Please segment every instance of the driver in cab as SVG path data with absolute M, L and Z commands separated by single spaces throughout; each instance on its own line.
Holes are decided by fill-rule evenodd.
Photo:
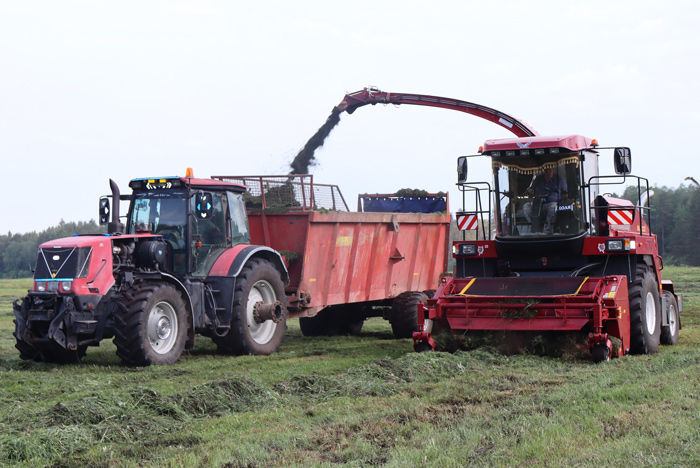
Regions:
M 545 214 L 545 220 L 544 231 L 548 234 L 552 234 L 557 211 L 558 204 L 568 200 L 568 189 L 566 181 L 560 176 L 556 172 L 554 167 L 549 167 L 544 169 L 542 174 L 537 175 L 526 190 L 527 195 L 538 197 L 539 203 Z M 532 200 L 523 205 L 523 212 L 528 222 L 532 223 L 533 200 Z

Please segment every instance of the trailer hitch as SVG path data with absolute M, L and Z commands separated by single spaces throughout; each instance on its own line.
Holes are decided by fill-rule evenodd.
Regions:
M 266 304 L 261 301 L 254 304 L 253 317 L 256 323 L 262 323 L 268 320 L 271 320 L 275 323 L 280 322 L 283 315 L 283 311 L 281 303 L 278 300 L 271 304 Z

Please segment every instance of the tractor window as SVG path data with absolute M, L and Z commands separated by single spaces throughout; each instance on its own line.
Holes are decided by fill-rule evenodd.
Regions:
M 227 222 L 226 209 L 228 204 L 226 195 L 218 193 L 211 193 L 212 199 L 212 214 L 210 218 L 206 219 L 198 219 L 192 216 L 192 229 L 193 239 L 192 252 L 193 274 L 199 276 L 207 275 L 210 268 L 213 263 L 226 248 L 231 246 L 231 240 L 227 227 Z M 195 212 L 195 196 L 191 196 L 191 210 Z
M 245 204 L 243 198 L 243 194 L 228 192 L 228 199 L 231 222 L 231 237 L 233 245 L 250 243 L 250 238 L 247 215 Z
M 501 213 L 501 225 L 499 235 L 504 236 L 551 236 L 577 234 L 583 231 L 585 222 L 581 207 L 580 175 L 578 157 L 549 162 L 541 166 L 527 167 L 497 163 L 494 169 L 498 182 L 499 198 Z
M 141 225 L 141 229 L 162 235 L 167 242 L 176 250 L 185 250 L 185 230 L 187 217 L 186 200 L 183 193 L 168 193 L 162 192 L 142 192 L 134 194 L 134 200 L 128 226 L 128 233 L 136 233 L 137 225 Z

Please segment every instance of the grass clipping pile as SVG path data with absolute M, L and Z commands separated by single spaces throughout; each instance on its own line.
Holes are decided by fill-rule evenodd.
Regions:
M 588 332 L 538 332 L 502 331 L 469 331 L 463 332 L 445 331 L 433 336 L 437 351 L 453 352 L 483 349 L 506 355 L 523 354 L 551 357 L 567 360 L 592 360 L 588 345 Z M 614 338 L 610 338 L 613 344 L 613 357 L 619 348 L 621 342 Z

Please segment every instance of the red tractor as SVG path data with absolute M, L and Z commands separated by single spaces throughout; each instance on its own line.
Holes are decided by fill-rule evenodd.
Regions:
M 243 195 L 247 188 L 238 184 L 190 176 L 131 180 L 132 195 L 121 195 L 117 185 L 111 180 L 113 206 L 110 223 L 110 204 L 107 196 L 100 199 L 100 222 L 108 225 L 109 234 L 102 236 L 78 236 L 51 241 L 40 245 L 34 279 L 34 286 L 27 296 L 14 302 L 16 346 L 22 359 L 61 363 L 77 361 L 84 356 L 88 346 L 97 346 L 103 338 L 113 337 L 119 357 L 128 365 L 171 364 L 179 359 L 184 349 L 193 347 L 195 332 L 209 336 L 217 343 L 219 352 L 229 354 L 270 354 L 278 349 L 286 328 L 286 297 L 287 271 L 280 253 L 266 246 L 251 245 Z M 131 200 L 126 227 L 119 220 L 119 200 Z
M 465 234 L 462 239 L 453 243 L 453 255 L 456 260 L 455 277 L 443 278 L 436 293 L 419 312 L 419 331 L 413 335 L 416 351 L 435 349 L 433 334 L 442 331 L 586 331 L 593 360 L 598 362 L 629 353 L 640 354 L 657 352 L 659 344 L 676 344 L 679 334 L 682 297 L 676 294 L 672 282 L 662 280 L 663 261 L 658 252 L 657 237 L 651 232 L 648 179 L 631 175 L 631 153 L 629 148 L 601 148 L 596 141 L 579 135 L 552 137 L 532 136 L 486 142 L 479 153 L 492 161 L 493 182 L 467 182 L 467 156 L 458 159 L 458 186 L 463 195 L 463 202 L 475 209 L 458 212 L 458 224 Z M 603 187 L 621 187 L 631 179 L 636 187 L 637 196 L 634 202 L 603 194 Z M 616 176 L 598 175 L 598 158 L 605 151 L 613 153 Z
M 421 105 L 461 111 L 488 120 L 511 131 L 518 138 L 487 141 L 478 156 L 492 158 L 493 182 L 467 182 L 467 156 L 458 159 L 458 184 L 463 200 L 463 211 L 457 214 L 458 227 L 465 232 L 462 239 L 453 243 L 453 256 L 456 261 L 454 277 L 445 276 L 433 297 L 418 306 L 419 331 L 413 334 L 415 349 L 419 351 L 435 349 L 433 335 L 439 332 L 500 331 L 548 332 L 553 331 L 589 331 L 589 347 L 596 362 L 629 353 L 655 353 L 660 344 L 676 344 L 681 326 L 682 296 L 676 294 L 672 282 L 662 280 L 663 261 L 658 252 L 657 237 L 651 232 L 648 179 L 631 175 L 631 153 L 629 148 L 601 148 L 596 141 L 579 135 L 544 137 L 524 122 L 494 109 L 470 102 L 436 96 L 387 92 L 371 87 L 346 95 L 337 109 L 350 113 L 367 104 Z M 621 188 L 630 180 L 637 186 L 636 202 L 615 198 L 605 194 L 601 187 Z M 603 151 L 613 152 L 616 176 L 600 176 L 598 170 L 598 159 Z

